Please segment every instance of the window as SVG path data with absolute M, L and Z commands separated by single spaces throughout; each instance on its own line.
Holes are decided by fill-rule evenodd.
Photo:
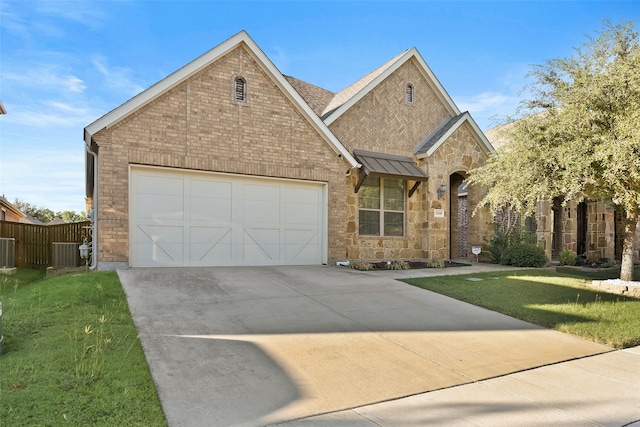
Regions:
M 413 85 L 409 83 L 409 84 L 406 85 L 405 94 L 405 99 L 407 103 L 413 103 L 414 101 L 414 90 Z
M 241 77 L 237 77 L 234 82 L 234 99 L 237 101 L 242 102 L 246 102 L 246 81 Z
M 359 198 L 359 234 L 373 236 L 404 236 L 405 201 L 405 194 L 404 181 L 400 179 L 391 179 L 375 178 L 367 177 L 358 192 Z

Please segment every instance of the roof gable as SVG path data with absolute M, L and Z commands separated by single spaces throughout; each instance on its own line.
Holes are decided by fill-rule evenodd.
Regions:
M 246 31 L 242 31 L 194 60 L 116 108 L 87 126 L 84 130 L 84 138 L 87 145 L 91 144 L 91 137 L 102 129 L 112 126 L 186 80 L 193 75 L 209 65 L 240 45 L 243 45 L 265 72 L 322 137 L 340 157 L 344 158 L 351 167 L 360 167 L 359 163 L 355 159 L 333 134 L 291 84 L 250 37 Z
M 400 54 L 369 74 L 343 90 L 336 94 L 323 113 L 322 118 L 327 125 L 329 125 L 382 82 L 390 75 L 408 61 L 413 60 L 418 64 L 418 68 L 423 74 L 425 78 L 432 87 L 449 112 L 452 116 L 460 114 L 460 111 L 432 71 L 421 56 L 415 47 Z
M 419 158 L 427 157 L 434 153 L 442 144 L 466 122 L 470 124 L 474 131 L 478 136 L 487 151 L 490 152 L 496 151 L 484 134 L 480 129 L 475 121 L 468 112 L 463 112 L 445 121 L 421 142 L 416 148 L 413 153 Z

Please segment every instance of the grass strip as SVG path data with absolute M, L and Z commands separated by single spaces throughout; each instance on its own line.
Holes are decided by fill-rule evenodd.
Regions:
M 482 273 L 467 275 L 432 277 L 405 279 L 406 283 L 520 319 L 534 324 L 553 329 L 616 348 L 623 348 L 640 345 L 640 299 L 602 292 L 586 286 L 591 279 L 570 274 L 540 269 Z
M 0 362 L 0 426 L 43 426 L 64 424 L 90 426 L 167 426 L 159 401 L 127 304 L 123 289 L 115 272 L 96 272 L 61 276 L 44 280 L 44 273 L 20 269 L 17 276 L 0 277 L 0 299 L 3 305 L 3 328 L 5 339 Z

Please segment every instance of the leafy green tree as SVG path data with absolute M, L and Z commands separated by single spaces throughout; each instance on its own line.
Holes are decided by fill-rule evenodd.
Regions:
M 16 198 L 14 204 L 18 209 L 27 214 L 37 219 L 46 224 L 51 221 L 55 218 L 55 214 L 52 210 L 35 205 L 21 200 Z
M 485 165 L 471 172 L 469 181 L 471 185 L 481 185 L 489 189 L 480 206 L 488 205 L 494 209 L 507 205 L 528 215 L 535 211 L 537 203 L 561 196 L 566 200 L 607 199 L 625 211 L 621 280 L 633 280 L 633 248 L 640 207 L 640 52 L 639 35 L 634 29 L 633 23 L 613 25 L 606 20 L 596 37 L 591 37 L 569 57 L 549 60 L 534 67 L 530 74 L 533 79 L 529 98 L 521 103 L 516 116 L 521 118 L 512 122 L 507 128 L 509 142 L 489 159 Z
M 85 221 L 89 220 L 84 212 L 78 213 L 74 212 L 76 211 L 71 211 L 67 210 L 65 211 L 61 211 L 57 213 L 56 212 L 56 217 L 60 218 L 64 221 L 68 223 Z
M 21 211 L 37 219 L 46 224 L 57 218 L 61 218 L 63 221 L 68 223 L 86 221 L 88 218 L 84 212 L 77 213 L 74 211 L 65 210 L 56 213 L 50 209 L 41 207 L 18 199 L 15 199 L 14 205 Z

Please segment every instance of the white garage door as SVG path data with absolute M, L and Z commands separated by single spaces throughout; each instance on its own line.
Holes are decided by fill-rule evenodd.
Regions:
M 326 263 L 326 207 L 325 184 L 186 171 L 171 171 L 163 169 L 132 167 L 130 175 L 130 264 L 134 266 L 207 266 L 256 265 L 298 265 Z

